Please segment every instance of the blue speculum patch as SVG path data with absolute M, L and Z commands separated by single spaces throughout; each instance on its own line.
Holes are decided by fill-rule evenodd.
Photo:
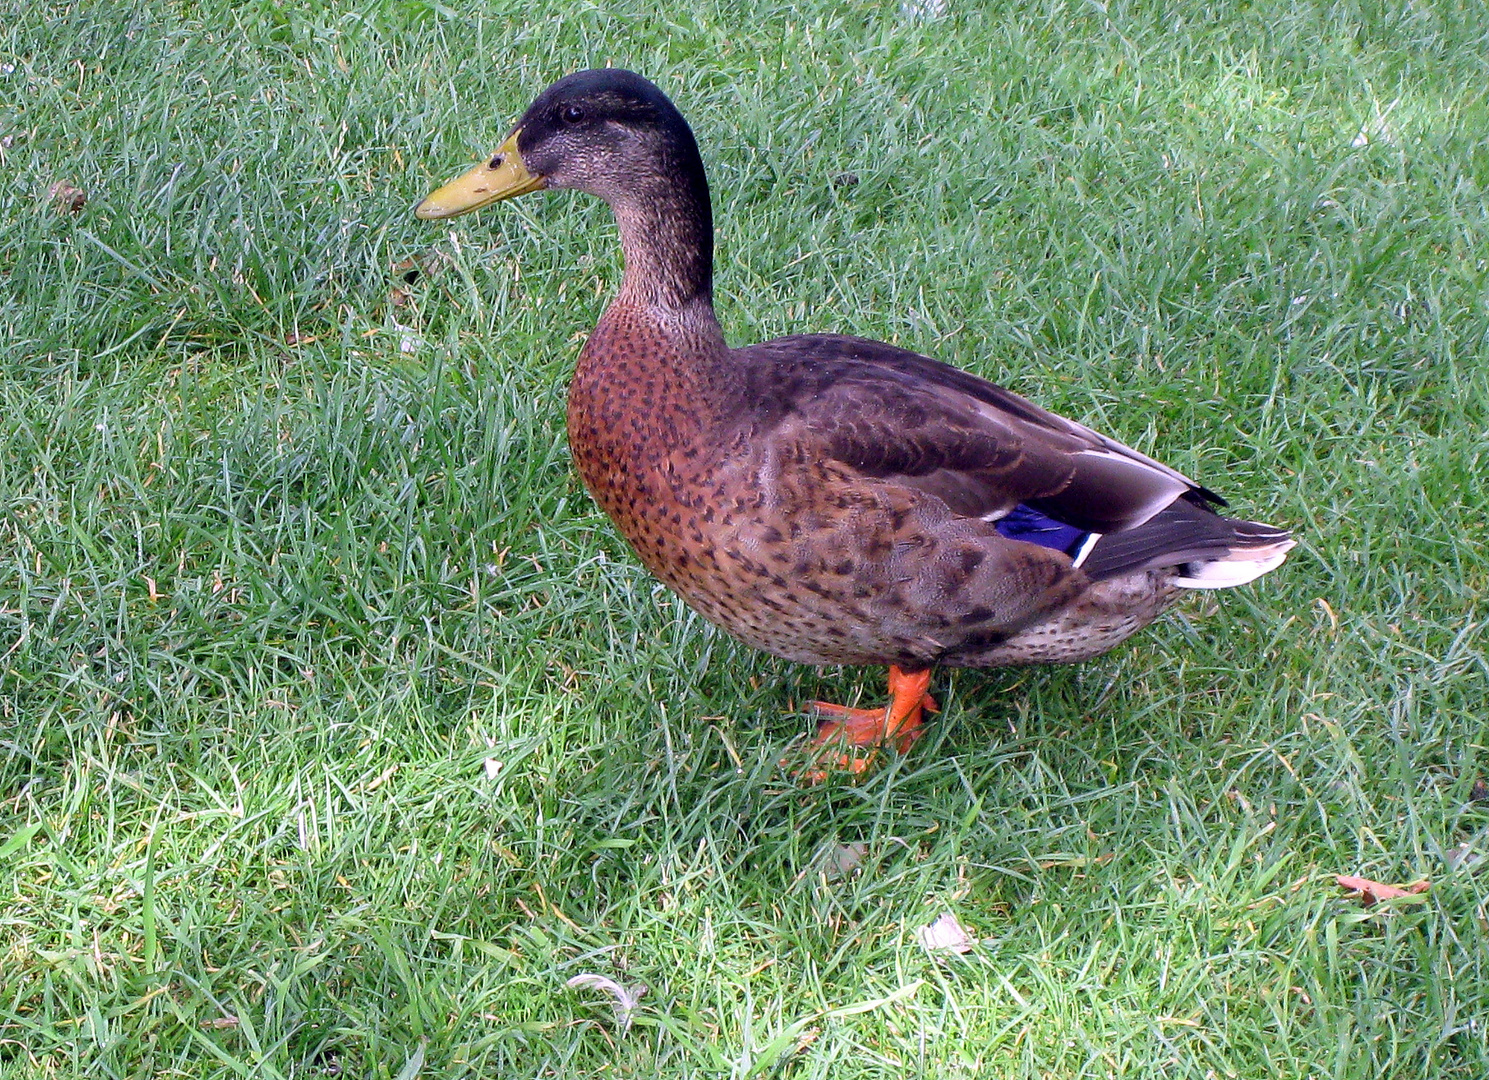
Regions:
M 996 530 L 1007 538 L 1036 544 L 1056 549 L 1074 557 L 1091 533 L 1058 521 L 1021 503 L 1008 514 L 995 523 Z

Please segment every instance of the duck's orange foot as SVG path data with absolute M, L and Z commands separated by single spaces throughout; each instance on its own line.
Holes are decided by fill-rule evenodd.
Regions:
M 923 732 L 923 714 L 939 712 L 938 706 L 929 694 L 930 669 L 907 673 L 897 666 L 890 666 L 888 680 L 891 699 L 886 708 L 859 709 L 818 701 L 813 704 L 814 712 L 829 718 L 820 724 L 812 746 L 819 748 L 813 755 L 817 766 L 800 774 L 811 782 L 819 782 L 828 776 L 827 768 L 844 770 L 856 775 L 863 773 L 872 765 L 879 747 L 892 741 L 899 753 L 906 753 Z M 854 754 L 848 747 L 868 749 L 867 754 Z

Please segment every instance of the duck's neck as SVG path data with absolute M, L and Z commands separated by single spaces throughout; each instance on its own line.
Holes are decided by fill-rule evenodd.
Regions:
M 624 196 L 610 201 L 617 219 L 626 267 L 617 303 L 640 305 L 677 313 L 701 307 L 712 311 L 713 233 L 709 192 L 700 161 L 679 162 L 679 167 L 627 191 Z

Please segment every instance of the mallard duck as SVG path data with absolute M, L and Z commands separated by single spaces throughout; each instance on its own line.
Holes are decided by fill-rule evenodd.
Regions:
M 568 398 L 567 437 L 582 481 L 646 566 L 702 616 L 742 642 L 788 660 L 818 665 L 888 665 L 890 701 L 884 708 L 852 709 L 820 702 L 818 742 L 909 748 L 935 703 L 929 693 L 930 669 L 1081 661 L 1107 651 L 1149 623 L 1184 590 L 1239 586 L 1279 566 L 1294 542 L 1282 528 L 1220 516 L 1221 497 L 1168 466 L 967 372 L 889 344 L 839 334 L 796 335 L 735 349 L 726 343 L 713 307 L 713 227 L 708 183 L 693 132 L 673 103 L 652 83 L 628 70 L 606 69 L 570 74 L 541 93 L 489 159 L 429 195 L 415 209 L 419 219 L 451 218 L 536 189 L 571 188 L 605 199 L 617 219 L 626 268 L 618 291 L 580 353 Z M 842 763 L 856 769 L 867 757 L 858 753 Z

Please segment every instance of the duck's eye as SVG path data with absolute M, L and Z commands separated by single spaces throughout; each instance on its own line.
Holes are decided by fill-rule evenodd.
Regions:
M 571 104 L 566 106 L 561 110 L 560 117 L 566 123 L 571 125 L 579 123 L 584 120 L 585 116 L 584 110 L 578 105 Z

